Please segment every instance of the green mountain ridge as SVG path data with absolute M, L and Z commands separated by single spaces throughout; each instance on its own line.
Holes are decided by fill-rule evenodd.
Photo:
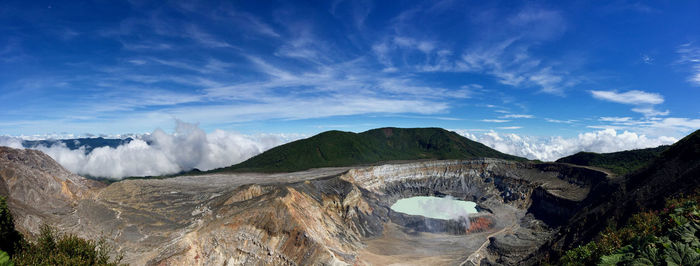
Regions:
M 663 152 L 671 147 L 667 145 L 663 145 L 658 147 L 642 149 L 631 150 L 609 153 L 579 152 L 573 155 L 561 158 L 555 161 L 561 163 L 567 163 L 586 166 L 592 166 L 607 169 L 618 175 L 624 175 L 633 172 L 642 168 L 655 159 L 660 157 Z
M 520 161 L 526 161 L 527 159 L 502 153 L 477 142 L 468 139 L 454 132 L 439 128 L 398 128 L 388 127 L 369 130 L 361 133 L 356 133 L 340 131 L 327 131 L 305 139 L 299 140 L 276 147 L 233 166 L 213 170 L 208 172 L 280 172 L 297 171 L 322 167 L 335 167 L 368 164 L 390 161 L 430 159 L 454 159 L 495 158 Z

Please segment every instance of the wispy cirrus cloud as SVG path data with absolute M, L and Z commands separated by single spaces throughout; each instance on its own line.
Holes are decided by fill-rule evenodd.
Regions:
M 645 115 L 643 116 L 649 117 L 664 116 L 670 114 L 669 110 L 661 111 L 657 110 L 653 107 L 664 102 L 664 98 L 661 94 L 646 92 L 638 90 L 632 90 L 625 92 L 595 90 L 591 90 L 590 93 L 595 98 L 601 100 L 636 106 L 630 110 Z
M 637 90 L 633 90 L 625 92 L 609 91 L 592 90 L 590 91 L 594 98 L 618 103 L 627 104 L 637 105 L 648 104 L 653 105 L 660 104 L 664 102 L 664 97 L 657 93 L 651 93 Z
M 643 114 L 643 115 L 648 117 L 665 116 L 670 114 L 670 110 L 661 111 L 657 110 L 652 107 L 640 107 L 636 108 L 632 108 L 631 111 Z
M 577 122 L 578 120 L 569 119 L 567 120 L 554 119 L 550 118 L 545 118 L 545 121 L 552 123 L 570 124 Z
M 696 86 L 700 86 L 700 47 L 696 46 L 691 43 L 687 43 L 682 45 L 678 48 L 677 52 L 680 56 L 679 63 L 690 65 L 690 71 L 691 75 L 688 77 L 688 81 Z
M 533 115 L 525 114 L 507 114 L 500 117 L 501 118 L 534 118 L 534 116 Z
M 476 13 L 468 15 L 477 19 L 472 22 L 491 34 L 466 45 L 455 47 L 447 45 L 429 32 L 423 32 L 408 21 L 421 20 L 422 15 L 427 16 L 446 11 L 445 6 L 454 6 L 459 4 L 452 2 L 440 2 L 431 6 L 406 10 L 394 18 L 392 32 L 372 45 L 372 51 L 386 72 L 404 71 L 436 73 L 442 72 L 473 73 L 490 76 L 502 84 L 515 87 L 539 88 L 537 91 L 556 95 L 564 95 L 564 90 L 580 82 L 561 65 L 555 65 L 535 55 L 531 50 L 544 42 L 555 40 L 567 29 L 567 24 L 561 12 L 542 8 L 524 7 L 515 11 L 497 16 Z M 507 23 L 502 22 L 504 16 Z
M 664 120 L 671 112 L 692 114 L 696 111 L 675 110 L 691 105 L 676 103 L 678 94 L 670 87 L 666 99 L 653 87 L 638 91 L 597 90 L 598 97 L 572 99 L 586 87 L 645 87 L 644 81 L 623 78 L 640 74 L 618 69 L 623 56 L 595 47 L 582 46 L 592 33 L 606 32 L 592 37 L 612 36 L 611 28 L 578 23 L 570 7 L 529 2 L 512 4 L 455 1 L 419 2 L 378 6 L 369 1 L 336 1 L 301 5 L 286 3 L 267 8 L 240 2 L 197 2 L 175 1 L 155 6 L 133 2 L 106 3 L 104 9 L 95 9 L 90 23 L 74 20 L 76 12 L 86 11 L 80 4 L 64 3 L 66 8 L 46 11 L 11 7 L 2 11 L 0 33 L 8 38 L 0 44 L 0 82 L 3 119 L 0 128 L 3 132 L 48 131 L 90 132 L 89 128 L 110 128 L 109 133 L 151 130 L 153 125 L 161 126 L 176 117 L 199 122 L 208 130 L 241 126 L 253 130 L 313 123 L 330 125 L 352 124 L 351 119 L 387 117 L 387 124 L 422 127 L 428 119 L 436 126 L 473 123 L 535 131 L 562 125 L 569 133 L 587 126 L 631 127 L 618 122 L 590 119 L 597 116 L 622 117 L 633 115 L 610 104 L 594 110 L 587 108 L 596 100 L 628 105 L 630 110 L 645 117 L 631 120 L 660 127 L 685 128 L 694 123 L 692 118 Z M 697 64 L 693 44 L 679 46 L 670 54 L 681 57 L 676 64 L 694 68 Z M 654 56 L 654 65 L 639 65 L 642 54 L 632 55 L 637 67 L 656 68 L 667 56 L 664 51 L 639 49 Z M 550 103 L 552 94 L 575 111 L 557 110 L 563 105 Z M 605 79 L 611 75 L 620 77 L 622 86 Z M 598 7 L 581 5 L 588 15 Z M 629 41 L 611 39 L 611 46 Z M 42 46 L 48 40 L 57 45 Z
M 600 117 L 599 121 L 611 122 L 615 122 L 619 123 L 631 121 L 633 119 L 630 117 Z
M 589 128 L 604 129 L 626 130 L 658 136 L 671 136 L 687 134 L 700 128 L 700 119 L 673 117 L 667 117 L 663 118 L 653 117 L 636 118 L 628 117 L 600 117 L 599 121 L 604 123 L 600 125 L 590 125 Z
M 480 121 L 484 122 L 495 123 L 504 123 L 509 122 L 512 120 L 496 119 L 483 119 Z

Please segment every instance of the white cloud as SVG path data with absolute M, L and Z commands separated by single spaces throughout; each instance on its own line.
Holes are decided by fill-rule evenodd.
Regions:
M 519 11 L 516 15 L 509 18 L 508 21 L 515 30 L 521 31 L 525 38 L 536 40 L 546 40 L 551 39 L 560 35 L 566 31 L 567 25 L 566 21 L 562 15 L 562 13 L 558 11 L 534 8 L 526 8 Z
M 660 111 L 653 107 L 664 102 L 664 97 L 657 93 L 653 93 L 636 90 L 626 91 L 628 92 L 606 91 L 591 90 L 590 92 L 594 98 L 602 100 L 637 106 L 630 110 L 637 113 L 640 113 L 646 117 L 652 118 L 660 116 L 665 116 L 670 114 L 670 110 Z M 607 121 L 602 119 L 601 119 L 601 121 Z
M 651 120 L 650 125 L 651 128 L 660 129 L 670 129 L 682 132 L 686 132 L 695 130 L 700 129 L 700 119 L 679 118 L 673 117 L 666 118 L 657 120 Z
M 500 117 L 501 118 L 534 118 L 534 116 L 533 115 L 519 114 L 508 114 Z
M 484 122 L 497 123 L 501 123 L 510 122 L 510 120 L 494 119 L 483 119 L 480 121 Z
M 77 174 L 118 179 L 130 176 L 153 176 L 176 173 L 193 169 L 208 170 L 235 164 L 299 136 L 264 135 L 252 136 L 218 130 L 208 134 L 195 125 L 178 121 L 175 132 L 170 134 L 158 129 L 149 134 L 137 136 L 133 141 L 115 148 L 107 147 L 96 148 L 87 154 L 86 149 L 69 150 L 62 142 L 48 147 L 44 146 L 32 147 L 46 153 L 64 167 Z M 4 145 L 3 138 L 0 138 L 0 144 Z
M 600 121 L 611 122 L 626 122 L 631 120 L 633 118 L 629 117 L 602 117 L 601 116 Z
M 435 49 L 435 43 L 428 41 L 419 41 L 409 37 L 395 36 L 393 39 L 393 43 L 398 46 L 404 48 L 415 49 L 420 51 L 424 53 L 424 54 L 428 54 Z
M 184 36 L 188 37 L 197 42 L 207 47 L 216 48 L 229 48 L 234 47 L 225 41 L 221 40 L 214 36 L 202 30 L 198 27 L 193 24 L 186 26 L 185 30 L 186 34 Z
M 691 73 L 687 80 L 695 86 L 700 86 L 700 48 L 691 44 L 692 43 L 688 43 L 680 46 L 677 52 L 681 55 L 680 63 L 690 65 L 690 71 Z
M 454 63 L 453 71 L 481 73 L 490 75 L 496 78 L 498 82 L 506 85 L 515 86 L 524 86 L 539 87 L 541 92 L 558 95 L 563 95 L 563 89 L 577 83 L 576 79 L 569 76 L 567 72 L 553 70 L 551 66 L 546 64 L 541 60 L 533 57 L 528 50 L 531 44 L 528 43 L 521 38 L 510 38 L 497 43 L 473 48 L 466 51 L 461 55 L 461 60 Z
M 0 146 L 6 146 L 12 148 L 18 149 L 22 149 L 23 147 L 21 138 L 5 136 L 0 136 Z
M 700 129 L 700 119 L 696 119 L 672 117 L 663 118 L 655 117 L 646 117 L 642 119 L 634 119 L 630 117 L 601 117 L 599 120 L 603 122 L 609 122 L 609 125 L 599 125 L 587 126 L 590 128 L 607 128 L 627 130 L 634 130 L 634 131 L 658 136 L 667 135 L 676 136 L 680 134 L 687 134 L 695 130 Z
M 451 42 L 442 42 L 429 33 L 417 33 L 414 24 L 405 22 L 419 20 L 420 13 L 430 11 L 419 9 L 413 9 L 403 12 L 394 19 L 393 32 L 388 33 L 389 37 L 384 38 L 373 44 L 372 49 L 378 63 L 384 66 L 384 72 L 414 72 L 469 72 L 491 76 L 501 83 L 510 86 L 538 88 L 540 92 L 563 96 L 564 89 L 578 83 L 577 78 L 571 77 L 567 68 L 554 61 L 546 61 L 536 57 L 530 50 L 544 41 L 551 41 L 566 31 L 566 21 L 559 11 L 534 8 L 525 8 L 517 12 L 503 15 L 506 19 L 506 23 L 501 19 L 483 24 L 490 25 L 500 25 L 495 27 L 487 26 L 482 31 L 490 32 L 489 37 L 469 45 L 466 50 L 461 47 L 444 47 Z
M 508 134 L 491 131 L 482 133 L 463 130 L 455 130 L 455 132 L 473 140 L 480 142 L 490 147 L 505 153 L 525 157 L 531 159 L 537 159 L 545 161 L 553 161 L 566 156 L 582 151 L 603 153 L 634 149 L 654 147 L 671 144 L 677 141 L 676 138 L 664 136 L 652 137 L 627 131 L 619 133 L 613 129 L 605 129 L 603 130 L 579 134 L 578 136 L 569 138 L 557 137 L 539 137 L 523 136 L 515 134 Z
M 665 116 L 669 114 L 670 112 L 669 110 L 661 111 L 659 111 L 651 107 L 640 107 L 631 109 L 634 112 L 640 113 L 644 115 L 646 117 Z
M 657 93 L 651 93 L 637 90 L 633 90 L 621 93 L 616 91 L 603 91 L 593 90 L 590 91 L 594 98 L 618 103 L 635 105 L 639 105 L 646 104 L 653 105 L 660 104 L 664 102 L 664 97 Z
M 571 124 L 578 121 L 579 120 L 562 120 L 547 118 L 545 118 L 545 121 L 552 123 L 558 123 Z
M 509 126 L 507 127 L 497 127 L 498 129 L 507 130 L 521 129 L 523 127 L 519 126 Z

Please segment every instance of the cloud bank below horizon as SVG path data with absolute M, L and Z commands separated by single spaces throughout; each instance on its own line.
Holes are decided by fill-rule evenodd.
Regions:
M 530 159 L 536 159 L 544 161 L 551 161 L 583 151 L 588 152 L 607 153 L 627 150 L 657 147 L 661 145 L 669 145 L 675 143 L 678 139 L 666 136 L 652 137 L 627 131 L 620 133 L 613 129 L 605 129 L 592 132 L 582 133 L 575 137 L 570 138 L 556 137 L 540 137 L 522 136 L 510 133 L 505 134 L 494 131 L 472 133 L 467 130 L 453 130 L 457 133 L 470 139 L 481 143 L 499 151 L 509 154 L 524 157 Z
M 194 124 L 177 121 L 175 132 L 170 134 L 160 129 L 155 129 L 152 133 L 137 136 L 130 142 L 113 148 L 108 146 L 95 148 L 88 153 L 83 145 L 80 149 L 70 149 L 60 141 L 49 146 L 43 145 L 31 147 L 23 147 L 21 138 L 5 137 L 0 137 L 0 146 L 8 146 L 14 148 L 30 148 L 39 150 L 45 153 L 71 172 L 81 175 L 118 179 L 135 176 L 155 176 L 173 174 L 194 169 L 205 171 L 228 166 L 241 162 L 268 149 L 293 140 L 296 136 L 273 135 L 269 134 L 253 136 L 220 130 L 216 130 L 208 134 Z
M 70 149 L 61 142 L 48 146 L 23 147 L 21 138 L 0 136 L 0 146 L 8 146 L 14 148 L 33 148 L 45 153 L 71 172 L 81 175 L 118 179 L 134 176 L 155 176 L 173 174 L 194 169 L 199 169 L 204 171 L 236 164 L 276 146 L 298 139 L 302 135 L 277 135 L 267 134 L 253 136 L 219 130 L 207 133 L 194 124 L 177 121 L 175 132 L 170 134 L 158 128 L 149 134 L 134 136 L 134 141 L 115 147 L 100 147 L 88 152 L 84 146 L 78 149 Z M 559 137 L 536 137 L 491 131 L 479 132 L 457 129 L 452 131 L 504 153 L 545 161 L 551 161 L 582 151 L 603 153 L 654 147 L 675 143 L 679 139 L 664 136 L 654 137 L 627 131 L 619 132 L 613 129 L 607 129 L 579 134 L 578 136 L 569 138 Z

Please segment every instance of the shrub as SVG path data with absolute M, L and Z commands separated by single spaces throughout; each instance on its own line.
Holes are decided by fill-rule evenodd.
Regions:
M 0 266 L 11 266 L 13 265 L 10 259 L 10 256 L 5 252 L 0 250 Z
M 35 244 L 30 243 L 25 245 L 20 252 L 13 257 L 13 262 L 17 265 L 118 265 L 122 258 L 121 254 L 114 260 L 110 260 L 109 254 L 113 251 L 113 247 L 107 244 L 103 238 L 97 241 L 83 239 L 74 235 L 66 234 L 58 234 L 55 230 L 48 226 L 44 225 L 41 229 L 40 236 Z
M 618 228 L 611 223 L 597 238 L 597 240 L 567 251 L 559 260 L 559 264 L 566 265 L 700 265 L 700 211 L 697 203 L 700 198 L 700 190 L 688 196 L 683 196 L 667 200 L 666 208 L 660 211 L 651 211 L 639 213 L 631 217 L 625 226 Z
M 575 248 L 566 252 L 564 256 L 560 260 L 560 264 L 568 266 L 579 265 L 585 265 L 592 264 L 595 262 L 591 259 L 594 257 L 594 253 L 596 253 L 598 249 L 596 242 L 590 242 L 585 245 Z
M 122 258 L 121 254 L 113 260 L 110 260 L 110 254 L 113 250 L 113 247 L 107 244 L 104 238 L 97 241 L 83 239 L 73 235 L 58 234 L 54 229 L 46 225 L 42 226 L 39 237 L 35 243 L 27 242 L 15 228 L 12 216 L 7 206 L 5 197 L 0 197 L 0 266 L 15 265 L 118 265 Z

